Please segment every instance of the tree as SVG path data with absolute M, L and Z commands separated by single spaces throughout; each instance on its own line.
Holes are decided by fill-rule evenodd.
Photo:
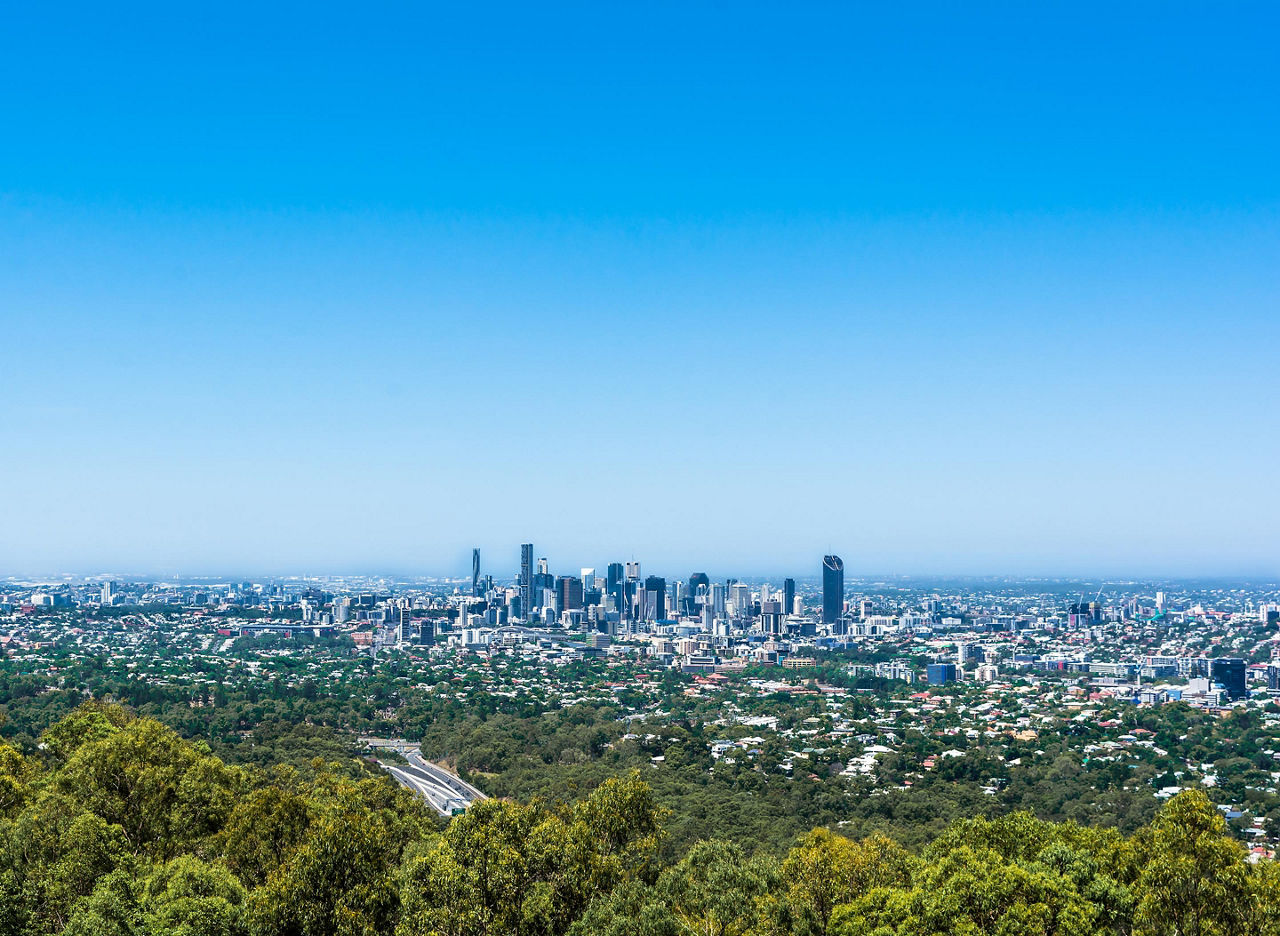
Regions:
M 84 703 L 46 730 L 41 739 L 46 750 L 55 758 L 65 760 L 84 744 L 108 737 L 133 720 L 129 712 L 121 706 L 91 701 Z
M 0 743 L 0 818 L 12 817 L 25 804 L 31 793 L 30 785 L 37 775 L 36 765 L 27 759 L 12 745 Z
M 305 838 L 312 818 L 312 811 L 305 797 L 273 784 L 254 791 L 235 805 L 220 835 L 221 852 L 228 866 L 247 886 L 255 887 L 264 884 L 272 871 L 282 866 L 293 851 Z
M 220 828 L 230 812 L 237 792 L 243 787 L 243 777 L 197 747 L 185 742 L 171 729 L 151 719 L 136 719 L 105 733 L 93 728 L 91 739 L 80 741 L 53 779 L 53 788 L 72 796 L 97 815 L 123 829 L 132 850 L 164 860 L 196 844 Z
M 66 924 L 77 901 L 93 892 L 99 879 L 119 867 L 128 857 L 128 843 L 121 829 L 87 810 L 73 797 L 47 791 L 23 810 L 7 831 L 7 840 L 4 844 L 3 865 L 20 890 L 26 916 L 39 929 L 59 930 Z
M 265 886 L 251 893 L 250 916 L 252 932 L 266 936 L 371 936 L 391 930 L 398 901 L 392 872 L 404 843 L 393 823 L 365 806 L 350 792 L 337 804 L 315 817 L 303 840 L 271 874 Z
M 748 858 L 739 846 L 725 841 L 712 840 L 696 843 L 675 867 L 668 869 L 659 880 L 657 890 L 659 898 L 667 902 L 679 933 L 691 936 L 744 936 L 752 931 L 760 919 L 760 902 L 775 884 L 774 869 L 767 860 Z
M 900 845 L 882 836 L 874 836 L 859 843 L 822 829 L 813 829 L 791 851 L 781 867 L 781 879 L 789 887 L 786 895 L 788 916 L 797 934 L 828 934 L 832 914 L 837 905 L 850 903 L 874 887 L 899 887 L 909 885 L 914 862 Z
M 1139 842 L 1145 862 L 1138 883 L 1140 897 L 1136 915 L 1142 933 L 1154 936 L 1235 936 L 1247 932 L 1252 915 L 1251 873 L 1243 846 L 1226 836 L 1226 821 L 1201 790 L 1184 791 L 1171 799 Z
M 244 918 L 245 888 L 226 867 L 218 863 L 206 863 L 186 854 L 154 869 L 142 887 L 143 924 L 147 933 L 168 936 L 243 936 L 247 931 Z

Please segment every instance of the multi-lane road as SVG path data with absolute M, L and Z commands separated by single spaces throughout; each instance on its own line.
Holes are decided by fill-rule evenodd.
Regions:
M 375 750 L 380 748 L 393 750 L 402 755 L 408 763 L 403 765 L 386 763 L 382 765 L 398 782 L 423 798 L 441 815 L 449 816 L 466 809 L 473 803 L 486 798 L 482 792 L 451 773 L 423 758 L 417 746 L 408 742 L 364 737 L 362 741 Z

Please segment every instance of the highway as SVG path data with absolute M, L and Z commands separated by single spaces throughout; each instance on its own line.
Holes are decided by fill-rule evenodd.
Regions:
M 486 798 L 481 791 L 440 767 L 424 759 L 416 745 L 404 741 L 364 738 L 364 742 L 373 749 L 382 748 L 392 749 L 403 755 L 408 763 L 404 765 L 383 763 L 383 767 L 401 784 L 423 798 L 441 815 L 448 816 L 467 808 L 473 803 Z

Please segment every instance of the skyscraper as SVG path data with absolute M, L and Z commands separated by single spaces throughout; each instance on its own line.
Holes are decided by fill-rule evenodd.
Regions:
M 723 618 L 726 613 L 726 587 L 722 584 L 717 582 L 710 586 L 710 595 L 711 609 L 714 616 L 718 619 Z
M 784 615 L 789 615 L 795 613 L 795 600 L 796 584 L 794 578 L 785 578 L 783 585 L 783 596 L 782 603 Z
M 632 605 L 643 604 L 643 596 L 639 594 L 642 590 L 640 586 L 640 577 L 641 569 L 639 561 L 628 561 L 625 566 L 625 571 L 623 617 L 643 617 L 643 606 L 637 612 Z
M 556 581 L 556 593 L 555 606 L 558 614 L 563 614 L 563 611 L 581 609 L 583 604 L 583 580 L 570 576 L 561 576 Z
M 521 544 L 521 565 L 519 586 L 520 592 L 520 612 L 526 619 L 530 616 L 533 606 L 531 602 L 532 596 L 533 572 L 533 544 Z
M 782 631 L 783 612 L 781 602 L 776 600 L 761 601 L 761 627 L 764 633 L 770 635 L 780 635 Z
M 823 600 L 822 623 L 827 624 L 834 624 L 841 618 L 844 593 L 844 565 L 842 559 L 835 555 L 825 555 L 823 562 Z
M 650 576 L 645 579 L 644 588 L 644 617 L 648 620 L 662 620 L 666 618 L 666 582 L 664 578 L 656 576 Z
M 703 595 L 709 590 L 710 582 L 709 576 L 704 572 L 695 572 L 690 575 L 685 596 L 686 607 L 680 609 L 683 613 L 691 615 L 696 613 L 695 603 L 699 594 L 699 590 L 703 589 Z
M 480 593 L 480 552 L 479 548 L 474 548 L 472 554 L 472 587 L 471 591 L 472 597 L 478 597 Z
M 613 562 L 607 566 L 606 581 L 606 594 L 613 596 L 615 609 L 621 617 L 625 618 L 624 606 L 623 567 L 621 563 Z
M 549 563 L 546 557 L 538 559 L 536 566 L 536 571 L 533 577 L 533 608 L 541 608 L 554 604 L 555 584 L 555 578 L 549 571 Z

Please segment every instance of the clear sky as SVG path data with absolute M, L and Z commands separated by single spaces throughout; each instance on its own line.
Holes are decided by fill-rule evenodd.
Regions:
M 462 574 L 475 544 L 497 578 L 514 573 L 522 540 L 561 569 L 634 557 L 658 572 L 816 573 L 823 551 L 842 553 L 848 572 L 1273 574 L 1280 571 L 1280 13 L 1274 3 L 596 4 L 16 4 L 6 11 L 0 45 L 0 571 L 179 572 L 379 571 Z

